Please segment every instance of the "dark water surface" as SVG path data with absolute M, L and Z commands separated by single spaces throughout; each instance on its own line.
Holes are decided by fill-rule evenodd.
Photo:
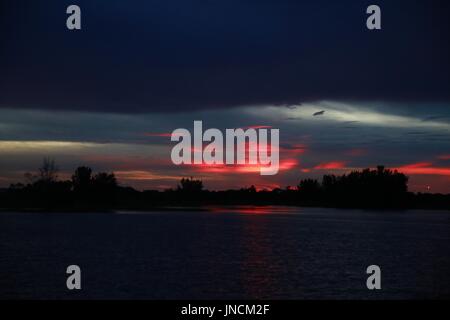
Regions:
M 0 298 L 31 298 L 54 299 L 92 298 L 185 299 L 387 299 L 420 298 L 450 298 L 450 213 L 417 211 L 393 212 L 273 207 L 269 208 L 254 208 L 216 209 L 201 212 L 95 213 L 0 213 Z M 82 291 L 66 290 L 66 267 L 72 264 L 80 265 L 82 272 Z M 382 269 L 382 291 L 369 291 L 366 287 L 366 268 L 374 263 Z

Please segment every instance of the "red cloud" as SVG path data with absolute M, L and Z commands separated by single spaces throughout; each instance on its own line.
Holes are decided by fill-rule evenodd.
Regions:
M 346 152 L 346 154 L 353 157 L 357 157 L 365 155 L 369 152 L 368 151 L 367 149 L 357 148 L 355 149 L 351 149 Z
M 450 167 L 436 167 L 432 165 L 434 164 L 427 162 L 418 162 L 420 163 L 416 163 L 403 166 L 396 168 L 395 169 L 400 172 L 411 175 L 433 175 L 450 176 Z
M 252 126 L 245 127 L 242 129 L 268 129 L 272 128 L 272 126 L 260 125 L 254 125 Z
M 419 163 L 415 163 L 403 166 L 401 168 L 405 170 L 417 169 L 420 168 L 431 167 L 433 164 L 430 162 L 417 162 Z
M 264 165 L 256 164 L 244 164 L 240 165 L 236 164 L 230 165 L 223 164 L 219 165 L 199 164 L 191 164 L 190 166 L 196 171 L 200 172 L 209 173 L 260 173 L 261 168 L 265 167 Z M 284 171 L 292 169 L 298 165 L 298 159 L 286 159 L 280 161 L 279 167 L 279 171 Z
M 345 168 L 346 164 L 345 162 L 339 161 L 332 161 L 334 162 L 322 163 L 314 167 L 314 169 L 319 170 L 330 170 L 341 169 Z

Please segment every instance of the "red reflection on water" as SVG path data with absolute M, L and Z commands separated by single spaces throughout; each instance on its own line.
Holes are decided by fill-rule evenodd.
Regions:
M 288 207 L 270 206 L 221 206 L 223 207 L 215 206 L 211 206 L 207 208 L 209 212 L 216 213 L 234 213 L 254 215 L 282 214 L 297 212 L 300 210 L 297 207 L 295 211 L 294 209 Z

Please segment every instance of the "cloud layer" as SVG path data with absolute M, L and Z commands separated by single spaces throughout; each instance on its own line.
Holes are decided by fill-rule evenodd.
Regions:
M 0 186 L 6 186 L 12 182 L 23 181 L 23 172 L 35 170 L 46 155 L 55 158 L 60 166 L 62 177 L 69 177 L 77 165 L 90 165 L 96 170 L 115 171 L 121 183 L 143 189 L 153 188 L 164 189 L 176 186 L 178 179 L 187 176 L 202 178 L 209 189 L 239 188 L 253 184 L 261 188 L 295 186 L 301 178 L 318 178 L 327 173 L 341 174 L 351 170 L 382 165 L 398 169 L 411 176 L 410 190 L 419 191 L 450 192 L 450 124 L 441 119 L 425 120 L 422 113 L 401 114 L 407 107 L 378 106 L 326 101 L 282 108 L 275 106 L 262 106 L 237 109 L 130 115 L 86 112 L 57 112 L 2 109 L 0 115 Z M 171 148 L 176 144 L 170 141 L 170 133 L 177 128 L 193 129 L 193 121 L 202 118 L 204 129 L 211 128 L 280 128 L 280 173 L 275 176 L 261 177 L 258 168 L 250 166 L 176 166 L 170 160 Z M 427 112 L 445 114 L 443 105 L 423 105 Z M 326 111 L 320 116 L 312 115 L 318 110 Z
M 449 2 L 444 0 L 378 1 L 382 9 L 382 31 L 370 32 L 365 28 L 366 10 L 371 1 L 285 1 L 135 1 L 77 1 L 82 10 L 82 31 L 70 32 L 65 27 L 67 1 L 29 2 L 25 7 L 20 1 L 2 0 L 0 11 L 0 36 L 2 49 L 0 53 L 0 107 L 113 112 L 125 113 L 144 112 L 161 112 L 263 105 L 289 105 L 301 102 L 330 100 L 389 101 L 450 101 Z

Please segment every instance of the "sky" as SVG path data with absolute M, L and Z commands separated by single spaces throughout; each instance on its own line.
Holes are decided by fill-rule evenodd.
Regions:
M 366 8 L 373 2 L 363 0 L 319 1 L 123 1 L 47 1 L 1 0 L 0 5 L 0 188 L 24 180 L 23 173 L 36 170 L 45 156 L 53 157 L 59 166 L 61 178 L 68 178 L 78 165 L 88 165 L 97 171 L 114 171 L 121 184 L 141 189 L 163 189 L 175 187 L 182 176 L 200 177 L 208 189 L 238 188 L 253 185 L 261 189 L 294 186 L 303 178 L 318 178 L 327 173 L 342 174 L 352 170 L 381 165 L 396 169 L 410 176 L 409 188 L 413 191 L 450 193 L 450 64 L 449 21 L 450 5 L 448 1 L 375 1 L 382 9 L 382 30 L 370 31 L 366 28 Z M 174 166 L 169 157 L 173 146 L 169 134 L 177 128 L 193 129 L 193 120 L 202 120 L 204 128 L 235 128 L 264 127 L 280 129 L 280 171 L 278 175 L 262 177 L 253 168 L 201 166 Z M 66 7 L 71 4 L 79 4 L 82 14 L 82 30 L 70 32 L 66 27 Z

